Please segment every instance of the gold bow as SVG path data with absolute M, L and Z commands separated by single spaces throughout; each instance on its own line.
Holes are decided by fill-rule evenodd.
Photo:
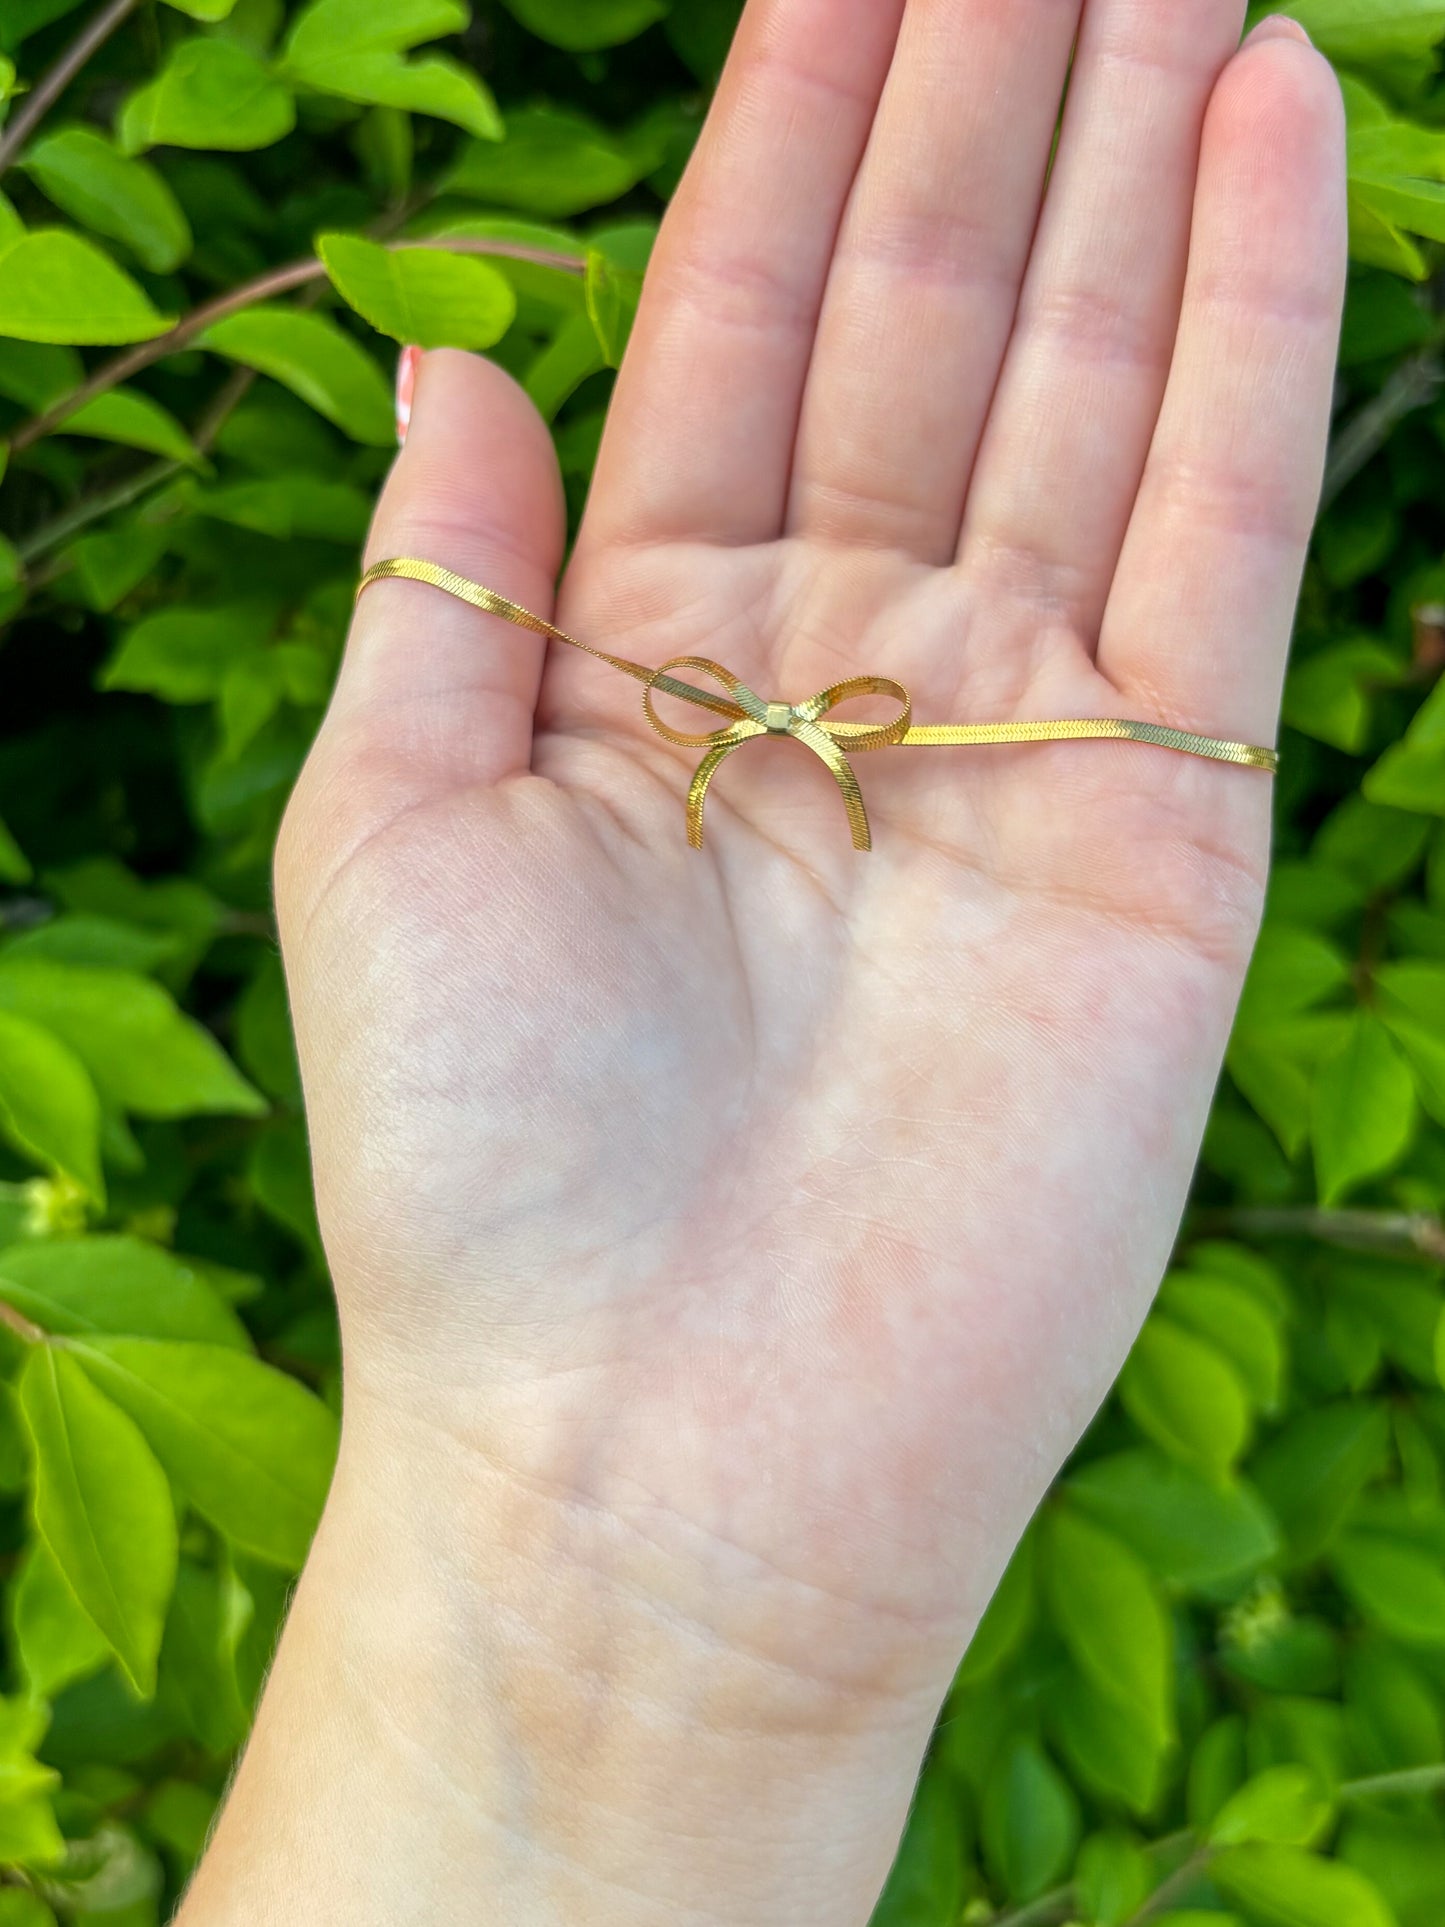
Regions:
M 693 778 L 687 798 L 687 837 L 691 848 L 703 848 L 703 813 L 708 788 L 721 763 L 745 742 L 762 736 L 790 737 L 804 744 L 822 760 L 837 781 L 847 811 L 855 850 L 868 851 L 872 846 L 868 818 L 858 780 L 840 744 L 840 736 L 852 751 L 869 751 L 900 744 L 911 725 L 912 704 L 906 688 L 890 678 L 866 675 L 846 679 L 799 703 L 766 702 L 724 666 L 704 657 L 683 656 L 672 659 L 649 677 L 644 696 L 645 716 L 654 730 L 671 744 L 708 750 Z M 721 684 L 742 714 L 725 728 L 705 733 L 683 732 L 667 724 L 657 715 L 653 697 L 658 688 L 696 702 L 698 693 L 689 685 L 676 683 L 669 673 L 678 668 L 702 672 Z M 901 704 L 899 716 L 882 725 L 836 727 L 821 720 L 832 709 L 855 698 L 877 694 L 890 696 Z
M 647 722 L 665 741 L 708 751 L 692 779 L 687 802 L 688 842 L 696 850 L 703 846 L 703 811 L 708 788 L 721 762 L 742 743 L 764 735 L 793 737 L 814 751 L 831 771 L 845 799 L 855 850 L 871 850 L 871 834 L 859 784 L 842 748 L 862 752 L 898 745 L 909 747 L 979 746 L 1087 740 L 1131 741 L 1274 774 L 1279 767 L 1279 755 L 1271 748 L 1215 738 L 1154 723 L 1108 717 L 971 724 L 912 724 L 909 692 L 893 679 L 868 675 L 849 678 L 800 703 L 765 702 L 732 673 L 710 659 L 682 655 L 656 670 L 591 646 L 503 596 L 440 565 L 416 558 L 392 558 L 373 565 L 362 577 L 357 597 L 372 583 L 396 578 L 425 583 L 518 627 L 589 654 L 644 684 Z M 727 726 L 705 734 L 682 733 L 657 716 L 652 697 L 660 692 L 727 717 Z M 901 704 L 900 714 L 886 724 L 826 723 L 821 719 L 839 704 L 872 693 L 890 696 Z M 685 666 L 713 677 L 729 693 L 718 695 L 670 675 Z

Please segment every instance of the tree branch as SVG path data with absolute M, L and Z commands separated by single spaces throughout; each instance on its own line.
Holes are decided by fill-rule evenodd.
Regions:
M 25 98 L 23 106 L 15 113 L 0 139 L 0 175 L 10 166 L 39 122 L 91 57 L 137 7 L 139 0 L 110 0 Z
M 20 452 L 63 423 L 83 405 L 156 362 L 184 348 L 216 321 L 277 295 L 325 279 L 326 269 L 319 259 L 309 259 L 271 270 L 196 308 L 166 333 L 136 345 L 102 365 L 79 388 L 18 428 L 10 438 L 11 454 Z M 394 250 L 425 248 L 519 260 L 579 275 L 586 271 L 581 257 L 499 240 L 438 239 L 385 243 Z

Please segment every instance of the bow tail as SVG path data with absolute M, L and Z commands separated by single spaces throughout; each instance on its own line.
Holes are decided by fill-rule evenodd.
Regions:
M 871 831 L 862 792 L 854 770 L 838 744 L 825 728 L 807 720 L 794 723 L 791 733 L 816 753 L 832 773 L 841 791 L 848 815 L 855 851 L 866 852 L 872 850 Z
M 707 793 L 714 776 L 723 761 L 753 735 L 766 733 L 755 728 L 746 735 L 739 734 L 711 749 L 698 766 L 690 787 L 687 800 L 687 841 L 692 848 L 699 850 L 703 849 L 704 833 L 704 809 Z

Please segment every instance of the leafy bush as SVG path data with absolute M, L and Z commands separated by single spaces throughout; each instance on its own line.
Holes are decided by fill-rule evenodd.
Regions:
M 359 538 L 393 438 L 387 363 L 397 340 L 483 347 L 522 377 L 555 428 L 574 508 L 580 503 L 658 214 L 680 171 L 736 18 L 737 0 L 505 0 L 470 19 L 457 0 L 113 0 L 5 0 L 0 7 L 0 163 L 0 423 L 10 458 L 0 509 L 0 1503 L 5 1649 L 0 1719 L 0 1925 L 162 1919 L 201 1844 L 323 1497 L 336 1437 L 337 1337 L 310 1198 L 299 1094 L 269 908 L 268 852 L 342 646 Z M 1445 111 L 1434 76 L 1445 6 L 1424 0 L 1300 0 L 1295 8 L 1342 69 L 1351 117 L 1355 274 L 1328 496 L 1287 694 L 1277 873 L 1179 1257 L 1117 1391 L 1020 1549 L 947 1705 L 878 1927 L 1156 1920 L 1177 1927 L 1428 1927 L 1445 1917 L 1445 1133 L 1445 533 L 1440 323 L 1428 284 L 1445 226 Z M 80 64 L 68 53 L 91 20 L 107 23 Z

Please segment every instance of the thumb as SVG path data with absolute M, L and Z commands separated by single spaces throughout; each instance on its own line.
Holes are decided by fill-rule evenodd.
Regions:
M 370 586 L 359 601 L 321 747 L 327 758 L 339 749 L 368 784 L 399 785 L 406 793 L 385 798 L 396 809 L 452 786 L 494 783 L 527 767 L 546 642 L 416 581 L 388 580 Z M 457 350 L 403 351 L 401 390 L 411 376 L 410 419 L 403 448 L 379 501 L 366 551 L 365 564 L 407 555 L 431 561 L 481 582 L 543 616 L 550 616 L 566 535 L 565 499 L 550 433 L 525 392 L 495 363 Z

